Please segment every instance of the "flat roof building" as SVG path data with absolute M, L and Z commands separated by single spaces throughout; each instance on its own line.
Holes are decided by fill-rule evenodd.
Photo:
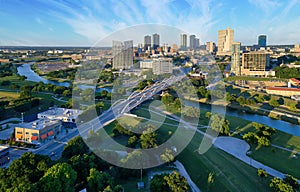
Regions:
M 267 87 L 266 90 L 267 93 L 270 94 L 278 95 L 283 96 L 290 97 L 295 96 L 299 96 L 300 94 L 300 90 L 299 88 L 295 88 L 279 87 Z
M 46 118 L 52 120 L 50 119 L 55 119 L 60 120 L 63 122 L 76 123 L 76 121 L 78 117 L 78 115 L 82 113 L 82 110 L 75 109 L 59 108 L 52 107 L 48 110 L 37 114 L 38 119 L 42 119 Z
M 228 27 L 227 29 L 223 30 L 219 30 L 218 33 L 218 50 L 217 55 L 223 56 L 226 55 L 231 55 L 231 48 L 232 44 L 234 41 L 234 30 L 233 30 Z
M 242 56 L 242 62 L 241 75 L 250 76 L 266 76 L 266 69 L 269 65 L 270 59 L 270 55 L 263 51 L 252 51 L 254 52 L 243 53 Z
M 167 74 L 165 73 L 169 74 L 173 72 L 173 68 L 172 59 L 170 58 L 168 59 L 157 59 L 153 60 L 153 74 L 158 75 L 163 74 Z
M 0 166 L 2 166 L 9 162 L 10 161 L 9 154 L 9 147 L 4 146 L 0 145 Z

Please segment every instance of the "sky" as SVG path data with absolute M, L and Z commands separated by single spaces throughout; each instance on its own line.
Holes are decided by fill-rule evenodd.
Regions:
M 161 31 L 152 26 L 160 26 L 165 27 L 189 34 L 194 34 L 200 39 L 200 43 L 203 44 L 208 41 L 212 41 L 217 42 L 217 38 L 218 30 L 229 27 L 234 29 L 234 41 L 242 42 L 242 45 L 250 45 L 257 44 L 257 37 L 261 34 L 267 34 L 267 44 L 300 44 L 300 0 L 0 0 L 0 45 L 33 46 L 92 46 L 113 34 L 117 36 L 120 34 L 129 33 L 134 39 L 134 45 L 139 42 L 143 43 L 143 33 L 151 34 Z M 166 32 L 161 32 L 161 43 L 165 42 L 171 44 L 167 38 L 173 36 Z M 152 24 L 145 32 L 138 31 L 138 26 Z M 178 43 L 180 39 L 180 34 L 173 37 L 175 43 Z

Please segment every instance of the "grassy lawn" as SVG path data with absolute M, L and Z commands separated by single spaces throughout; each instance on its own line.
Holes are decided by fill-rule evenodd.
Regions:
M 12 84 L 19 85 L 20 87 L 24 85 L 34 85 L 37 83 L 35 82 L 30 81 L 24 80 L 26 81 L 21 81 L 19 77 L 17 76 L 8 76 L 6 77 L 2 77 L 0 81 L 0 83 L 4 81 L 5 81 L 9 80 L 11 83 Z M 0 84 L 0 88 L 7 88 L 10 86 L 1 86 Z
M 8 98 L 17 99 L 19 96 L 20 95 L 16 92 L 11 92 L 13 91 L 9 92 L 11 91 L 0 91 L 0 100 L 3 99 Z
M 262 181 L 257 175 L 257 170 L 251 167 L 228 154 L 218 149 L 212 147 L 203 155 L 198 154 L 197 151 L 202 140 L 202 135 L 196 134 L 193 139 L 187 147 L 180 154 L 177 159 L 183 163 L 190 176 L 197 186 L 203 191 L 265 191 L 268 187 L 269 178 Z M 215 176 L 214 183 L 210 186 L 208 186 L 207 179 L 208 175 L 211 171 Z

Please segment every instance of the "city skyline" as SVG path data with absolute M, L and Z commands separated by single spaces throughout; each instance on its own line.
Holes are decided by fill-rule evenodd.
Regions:
M 261 34 L 266 34 L 268 37 L 268 44 L 297 44 L 300 42 L 298 36 L 300 29 L 295 23 L 300 22 L 300 17 L 297 11 L 300 7 L 299 1 L 272 1 L 250 0 L 241 2 L 237 2 L 229 0 L 215 1 L 211 0 L 194 2 L 189 0 L 185 1 L 129 1 L 123 2 L 109 1 L 101 2 L 93 0 L 84 2 L 54 1 L 49 2 L 36 0 L 29 3 L 21 1 L 14 0 L 10 1 L 0 1 L 0 13 L 2 24 L 0 28 L 0 45 L 35 46 L 45 46 L 49 45 L 58 46 L 89 46 L 102 39 L 114 32 L 124 28 L 147 23 L 173 26 L 189 34 L 194 34 L 200 38 L 201 44 L 210 41 L 217 42 L 218 30 L 229 27 L 235 30 L 235 40 L 240 42 L 244 45 L 250 45 L 257 44 L 257 37 Z M 148 32 L 153 34 L 157 31 L 153 30 Z

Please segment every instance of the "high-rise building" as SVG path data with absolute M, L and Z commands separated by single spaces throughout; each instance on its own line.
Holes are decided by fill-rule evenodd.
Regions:
M 150 35 L 146 35 L 144 38 L 144 49 L 145 51 L 149 50 L 150 52 L 151 46 L 151 36 Z
M 265 72 L 267 67 L 269 66 L 270 57 L 269 53 L 268 55 L 265 51 L 252 51 L 254 52 L 243 53 L 242 56 L 242 62 L 241 75 L 254 76 L 265 76 L 266 72 Z
M 210 53 L 211 53 L 215 52 L 216 46 L 217 45 L 213 42 L 206 42 L 206 50 Z
M 190 49 L 193 50 L 196 48 L 196 36 L 194 35 L 190 35 Z
M 181 34 L 181 40 L 180 49 L 182 50 L 186 50 L 187 48 L 187 34 Z
M 227 55 L 231 55 L 231 46 L 234 40 L 234 30 L 233 30 L 228 27 L 226 30 L 219 30 L 218 33 L 218 50 L 217 55 L 222 55 L 220 56 Z
M 160 45 L 160 38 L 159 34 L 155 33 L 154 35 L 153 33 L 153 49 L 156 50 Z
M 196 38 L 195 41 L 195 47 L 196 49 L 200 48 L 200 42 L 199 38 Z
M 163 51 L 166 53 L 168 53 L 168 44 L 166 43 L 164 43 L 163 47 Z
M 233 44 L 232 42 L 232 47 L 231 64 L 231 73 L 235 74 L 236 76 L 240 76 L 241 74 L 240 57 L 241 43 L 239 42 L 234 42 Z
M 113 41 L 112 51 L 113 55 L 113 68 L 118 69 L 130 69 L 133 65 L 133 41 L 131 40 L 129 41 L 124 41 L 124 43 L 120 41 Z
M 261 47 L 266 47 L 267 36 L 265 35 L 259 35 L 258 38 L 258 46 Z

